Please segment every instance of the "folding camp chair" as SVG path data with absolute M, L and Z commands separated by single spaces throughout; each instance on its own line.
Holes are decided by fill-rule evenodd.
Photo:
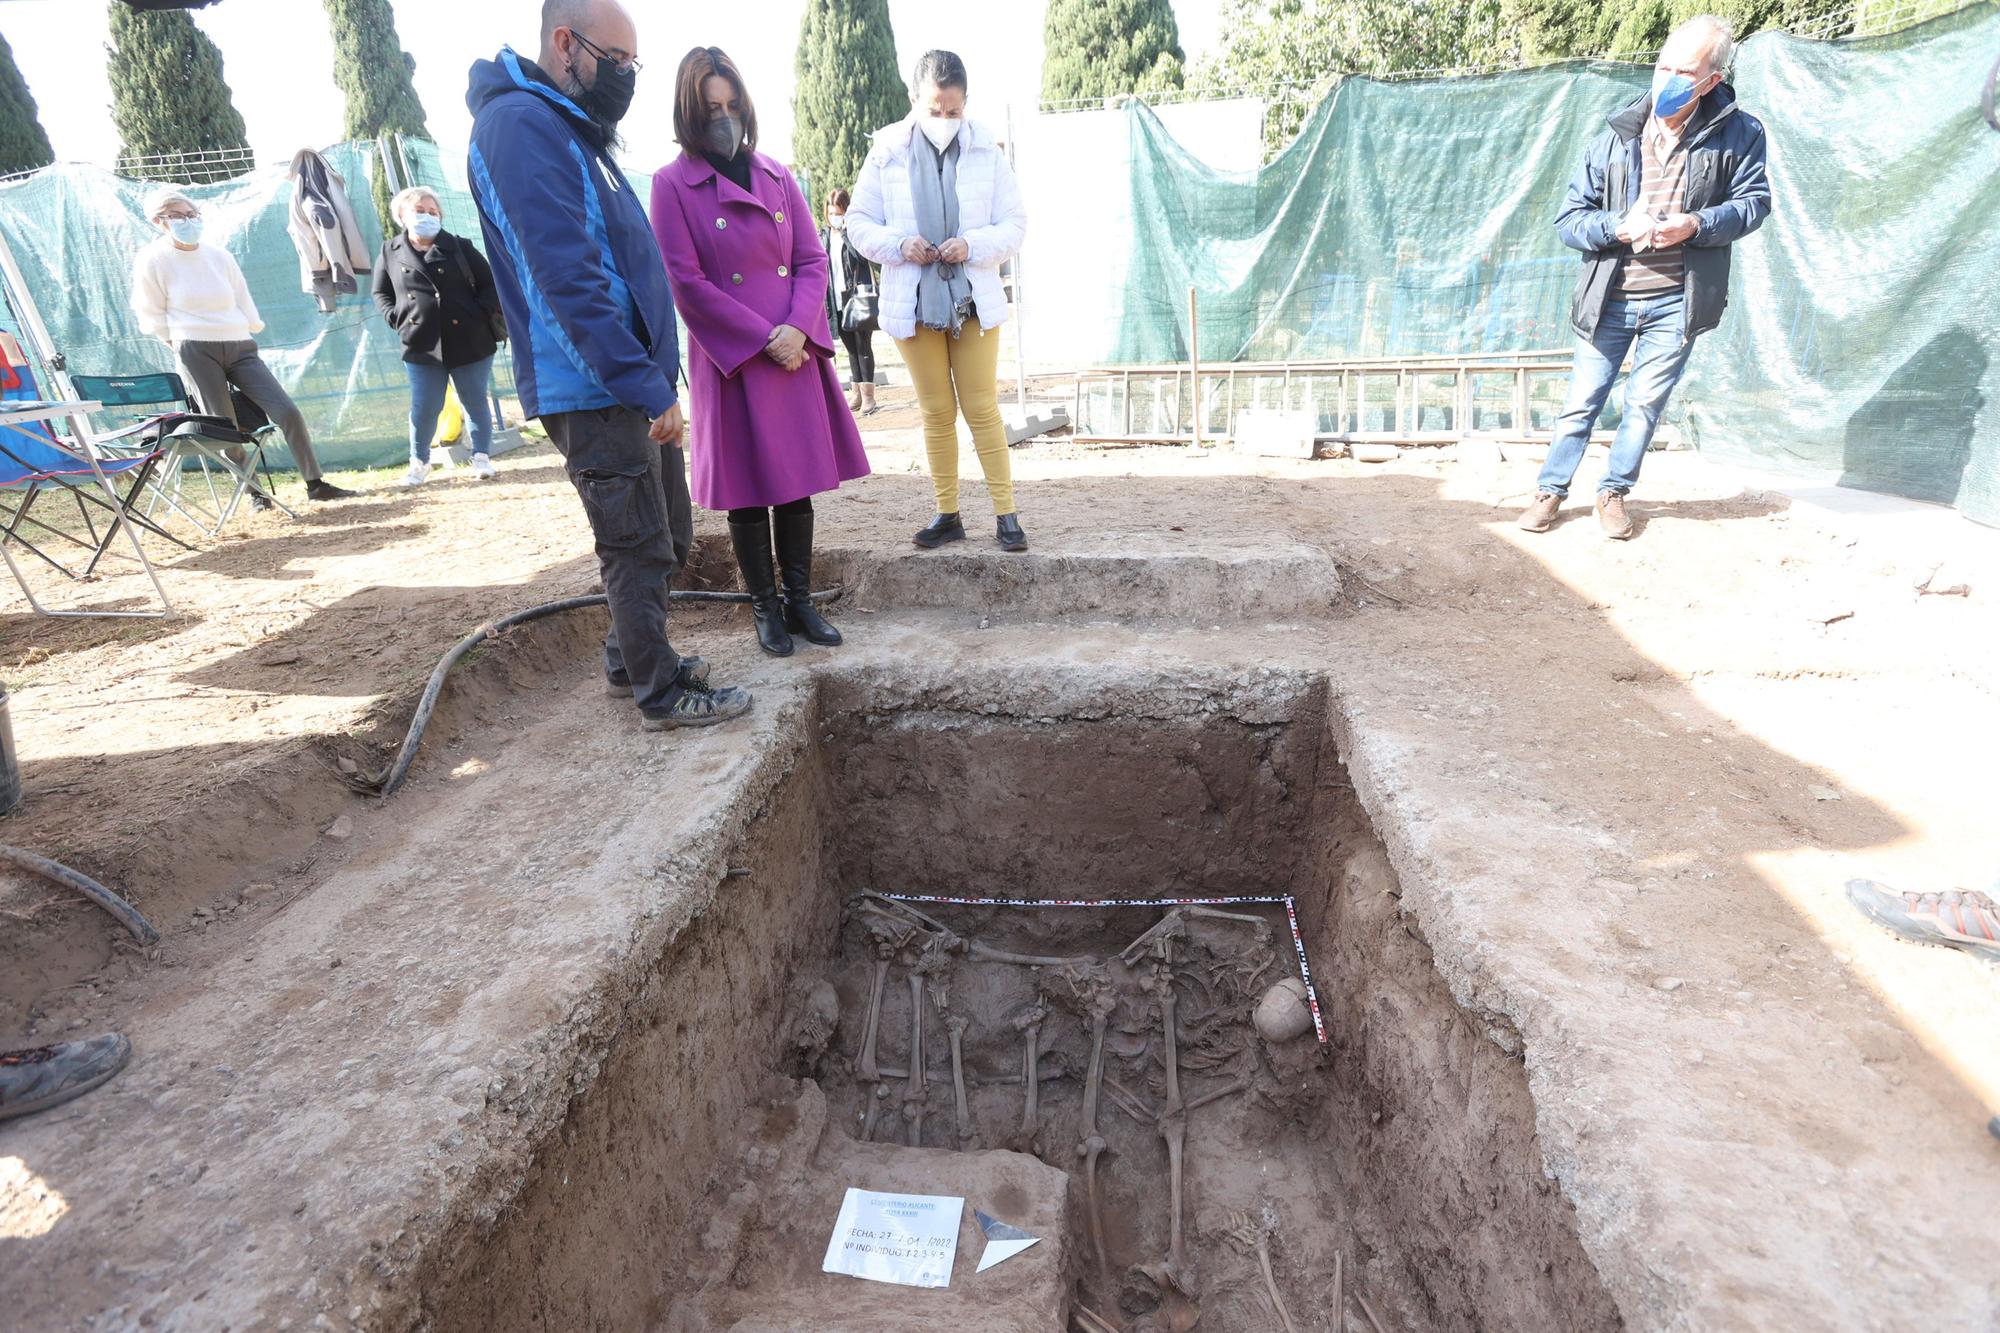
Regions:
M 249 495 L 294 518 L 296 514 L 275 499 L 262 447 L 277 428 L 268 425 L 246 432 L 228 418 L 198 413 L 181 377 L 168 371 L 129 376 L 71 375 L 78 394 L 109 407 L 171 408 L 96 439 L 103 452 L 122 458 L 141 455 L 157 447 L 164 454 L 148 486 L 147 518 L 162 504 L 211 538 L 217 535 Z M 201 491 L 189 484 L 190 472 L 199 474 Z M 243 453 L 241 462 L 229 455 L 232 448 Z M 266 485 L 257 484 L 260 468 Z
M 159 448 L 115 458 L 100 458 L 94 470 L 88 457 L 61 442 L 43 421 L 0 423 L 0 495 L 18 497 L 10 510 L 0 503 L 0 542 L 15 543 L 71 579 L 87 578 L 110 550 L 121 518 L 190 551 L 194 548 L 167 533 L 135 508 L 165 453 Z M 38 499 L 58 492 L 74 502 L 82 532 L 54 523 L 34 512 Z M 58 541 L 87 551 L 90 557 L 80 570 L 69 566 L 44 546 L 59 550 Z M 120 479 L 126 484 L 122 496 L 116 488 Z

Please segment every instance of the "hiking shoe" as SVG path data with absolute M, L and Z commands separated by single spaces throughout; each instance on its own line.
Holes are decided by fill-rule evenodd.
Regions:
M 1898 892 L 1867 880 L 1849 880 L 1846 893 L 1851 903 L 1875 923 L 1912 942 L 1960 949 L 1991 962 L 2000 963 L 2000 907 L 1985 893 L 1962 890 L 1937 893 Z
M 748 691 L 734 687 L 714 687 L 704 682 L 686 683 L 665 712 L 642 714 L 642 725 L 647 732 L 716 725 L 733 720 L 746 714 L 752 706 L 752 696 Z
M 409 465 L 405 478 L 402 484 L 406 487 L 414 488 L 423 485 L 427 479 L 430 469 L 430 464 L 412 459 Z
M 1546 532 L 1554 525 L 1564 498 L 1552 492 L 1540 492 L 1532 503 L 1522 514 L 1517 525 L 1521 530 L 1537 533 Z
M 476 453 L 472 455 L 470 467 L 475 478 L 483 480 L 495 478 L 497 474 L 489 456 L 485 454 Z
M 327 502 L 356 498 L 357 493 L 336 486 L 322 479 L 313 479 L 307 483 L 306 490 L 307 498 L 312 501 Z
M 0 1052 L 0 1120 L 31 1114 L 67 1102 L 106 1082 L 126 1064 L 132 1051 L 129 1040 L 120 1034 L 105 1034 L 82 1040 L 23 1050 Z
M 699 656 L 686 656 L 681 659 L 679 670 L 679 680 L 683 687 L 707 684 L 710 671 L 709 664 Z M 633 685 L 626 676 L 607 676 L 606 693 L 613 697 L 631 697 L 634 693 Z
M 1634 526 L 1626 512 L 1623 493 L 1611 491 L 1600 491 L 1596 500 L 1596 511 L 1600 525 L 1607 539 L 1614 540 L 1629 540 L 1634 534 Z
M 965 540 L 966 533 L 962 521 L 958 513 L 945 514 L 940 513 L 928 525 L 913 536 L 914 545 L 924 549 L 935 549 L 947 543 Z

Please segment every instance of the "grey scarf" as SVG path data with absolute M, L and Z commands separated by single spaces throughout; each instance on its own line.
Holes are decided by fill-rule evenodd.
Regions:
M 913 124 L 909 175 L 914 213 L 921 236 L 934 247 L 958 235 L 960 218 L 956 182 L 960 153 L 958 140 L 940 157 L 920 130 Z M 972 303 L 972 286 L 961 265 L 939 261 L 921 270 L 917 295 L 917 323 L 922 327 L 948 332 L 956 337 Z

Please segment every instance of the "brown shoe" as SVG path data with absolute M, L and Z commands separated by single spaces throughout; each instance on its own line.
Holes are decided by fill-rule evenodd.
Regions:
M 1623 494 L 1615 492 L 1600 491 L 1596 500 L 1596 510 L 1599 521 L 1606 537 L 1611 540 L 1629 540 L 1634 534 L 1634 526 L 1626 512 Z
M 1540 533 L 1551 529 L 1558 515 L 1564 497 L 1548 492 L 1541 492 L 1520 518 L 1518 525 L 1524 531 Z

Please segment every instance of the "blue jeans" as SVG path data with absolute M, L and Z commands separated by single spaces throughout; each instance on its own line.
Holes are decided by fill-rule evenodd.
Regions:
M 1614 297 L 1607 302 L 1593 337 L 1578 341 L 1568 397 L 1538 481 L 1538 491 L 1564 496 L 1585 454 L 1588 440 L 1629 349 L 1634 361 L 1626 386 L 1622 418 L 1611 447 L 1609 465 L 1598 489 L 1622 495 L 1633 489 L 1667 401 L 1687 365 L 1692 343 L 1684 340 L 1684 294 L 1677 290 L 1655 297 L 1628 301 Z
M 438 363 L 404 363 L 412 389 L 410 416 L 412 461 L 429 464 L 432 444 L 446 399 L 447 383 L 455 384 L 463 411 L 471 429 L 472 452 L 476 455 L 490 454 L 494 426 L 489 393 L 493 357 L 448 370 Z

